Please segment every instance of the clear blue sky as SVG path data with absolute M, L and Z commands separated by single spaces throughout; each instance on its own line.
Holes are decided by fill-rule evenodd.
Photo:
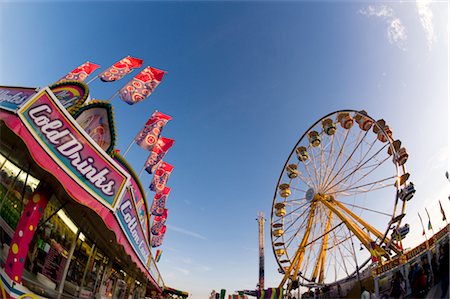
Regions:
M 418 190 L 407 211 L 412 230 L 407 246 L 414 246 L 422 236 L 417 211 L 424 217 L 424 207 L 428 205 L 435 227 L 442 227 L 437 200 L 441 199 L 450 218 L 450 185 L 443 174 L 449 167 L 449 19 L 449 3 L 439 2 L 419 6 L 415 3 L 323 2 L 116 2 L 22 2 L 0 1 L 0 85 L 46 86 L 88 59 L 106 68 L 128 54 L 143 59 L 146 64 L 169 71 L 153 95 L 142 103 L 130 107 L 118 98 L 114 99 L 118 136 L 118 148 L 123 151 L 155 109 L 174 116 L 162 134 L 177 141 L 164 160 L 176 166 L 168 184 L 173 189 L 167 204 L 169 210 L 168 225 L 159 268 L 167 285 L 190 292 L 193 299 L 207 298 L 212 289 L 226 288 L 229 294 L 238 289 L 255 288 L 258 277 L 257 234 L 256 212 L 263 210 L 269 219 L 274 189 L 280 172 L 291 149 L 306 129 L 322 116 L 339 109 L 364 109 L 376 119 L 384 118 L 411 153 L 407 165 Z M 281 279 L 271 250 L 269 230 L 266 225 L 266 286 L 277 286 Z M 107 84 L 98 80 L 90 84 L 92 97 L 102 99 L 109 97 L 133 76 L 128 76 L 120 81 Z M 148 153 L 135 146 L 127 157 L 138 173 Z M 149 185 L 151 176 L 143 175 L 143 185 Z

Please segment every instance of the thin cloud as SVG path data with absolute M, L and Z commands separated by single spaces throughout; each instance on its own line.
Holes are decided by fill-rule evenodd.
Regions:
M 185 275 L 189 275 L 191 272 L 187 269 L 186 269 L 179 267 L 171 267 L 174 269 L 184 274 Z
M 433 24 L 433 14 L 431 10 L 430 5 L 431 1 L 429 0 L 417 0 L 416 3 L 417 10 L 421 24 L 425 32 L 429 49 L 431 49 L 434 42 L 436 38 L 435 37 L 434 29 Z
M 197 238 L 203 240 L 207 240 L 207 238 L 197 233 L 187 230 L 173 226 L 169 225 L 167 225 L 167 228 L 170 230 L 172 230 L 183 234 Z
M 395 44 L 404 51 L 405 49 L 404 44 L 406 43 L 407 37 L 406 29 L 400 19 L 396 17 L 394 12 L 392 8 L 384 5 L 376 6 L 369 5 L 367 8 L 359 10 L 359 14 L 370 17 L 372 16 L 382 18 L 388 25 L 387 32 L 386 32 L 388 40 L 391 44 Z

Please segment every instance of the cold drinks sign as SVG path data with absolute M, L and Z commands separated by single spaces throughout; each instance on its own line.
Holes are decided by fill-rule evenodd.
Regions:
M 25 103 L 18 111 L 19 116 L 38 142 L 46 151 L 78 184 L 109 209 L 114 210 L 118 199 L 122 196 L 129 179 L 128 174 L 119 166 L 90 138 L 65 109 L 49 89 L 45 88 Z

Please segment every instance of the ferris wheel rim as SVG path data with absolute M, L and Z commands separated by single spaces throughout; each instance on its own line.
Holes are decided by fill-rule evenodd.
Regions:
M 275 242 L 275 238 L 272 232 L 275 223 L 276 225 L 274 214 L 275 210 L 274 207 L 277 202 L 277 192 L 281 182 L 282 182 L 283 176 L 286 172 L 286 168 L 300 143 L 306 138 L 309 132 L 324 120 L 334 115 L 337 115 L 341 113 L 353 113 L 355 117 L 355 115 L 361 115 L 368 118 L 372 121 L 374 125 L 377 125 L 385 137 L 387 137 L 387 146 L 393 153 L 395 150 L 393 144 L 393 140 L 389 139 L 383 128 L 378 125 L 376 120 L 369 115 L 368 114 L 364 114 L 360 111 L 352 109 L 342 109 L 330 113 L 320 118 L 309 127 L 300 137 L 293 147 L 286 160 L 285 164 L 284 164 L 277 182 L 273 198 L 272 205 L 270 224 L 271 231 L 270 238 L 271 236 L 272 249 L 278 265 L 283 270 L 283 266 L 280 261 L 276 254 Z M 394 162 L 396 176 L 399 177 L 400 167 L 402 168 L 403 173 L 406 173 L 406 169 L 404 164 L 400 166 L 398 163 Z M 380 241 L 380 245 L 384 241 L 388 234 L 390 230 L 390 224 L 386 228 Z M 391 221 L 395 218 L 397 207 L 398 199 L 397 197 L 392 214 L 393 215 L 389 215 Z M 406 205 L 406 202 L 404 201 L 401 208 L 401 213 L 404 213 Z M 291 258 L 286 254 L 290 263 L 291 263 Z M 401 218 L 397 223 L 398 227 L 401 222 Z M 400 186 L 396 186 L 397 190 L 401 187 Z M 305 277 L 302 277 L 307 280 L 309 280 Z M 284 217 L 283 219 L 283 226 L 284 224 Z M 283 236 L 283 242 L 285 241 Z

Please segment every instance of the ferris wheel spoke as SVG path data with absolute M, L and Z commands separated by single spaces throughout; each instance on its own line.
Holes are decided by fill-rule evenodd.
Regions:
M 285 218 L 290 215 L 296 212 L 305 206 L 311 203 L 309 202 L 305 202 L 305 203 L 296 208 L 288 213 L 284 216 Z M 303 215 L 304 212 L 303 211 L 301 215 Z M 306 209 L 305 211 L 307 211 Z
M 349 135 L 349 130 L 346 130 L 345 136 L 342 144 L 341 145 L 339 152 L 335 159 L 332 167 L 328 174 L 326 179 L 325 182 L 325 186 L 329 185 L 328 184 L 328 181 L 330 177 L 333 172 L 337 162 L 341 156 L 342 152 L 343 152 L 346 141 Z
M 347 178 L 355 174 L 359 169 L 377 156 L 382 150 L 386 148 L 386 145 L 381 148 L 373 155 L 363 163 L 358 165 L 353 169 L 351 169 L 349 174 L 347 175 L 339 182 L 331 186 L 327 186 L 326 188 L 326 192 L 327 191 L 333 188 L 338 185 L 341 181 L 345 180 L 349 179 Z M 363 178 L 372 172 L 385 162 L 387 159 L 387 158 L 380 163 L 376 164 L 376 166 L 370 171 L 365 175 L 363 175 L 361 179 Z
M 382 179 L 372 182 L 364 184 L 358 186 L 354 186 L 355 184 L 359 182 L 360 181 L 355 182 L 354 184 L 350 186 L 346 189 L 340 190 L 336 192 L 331 192 L 326 194 L 334 194 L 338 192 L 344 192 L 352 190 L 357 190 L 364 187 L 370 186 L 381 183 L 388 180 L 393 180 L 391 179 L 398 177 L 395 175 L 393 176 L 392 176 Z M 364 189 L 360 191 L 366 191 Z M 386 187 L 384 184 L 383 187 Z
M 314 147 L 310 145 L 311 153 L 311 164 L 313 165 L 315 177 L 316 186 L 319 187 L 320 185 L 320 177 L 319 172 L 316 165 L 315 151 L 315 147 Z
M 339 197 L 343 196 L 346 197 L 351 196 L 355 196 L 361 194 L 370 192 L 382 189 L 390 188 L 393 186 L 389 185 L 385 185 L 381 183 L 380 182 L 380 186 L 376 188 L 374 187 L 376 186 L 375 184 L 370 187 L 369 189 L 365 190 L 366 189 L 361 189 L 354 191 L 351 193 L 344 191 L 338 191 L 330 193 L 327 194 L 332 194 L 335 196 L 339 196 Z
M 339 250 L 337 250 L 341 256 L 341 259 L 339 259 L 345 262 L 343 263 L 342 264 L 342 265 L 340 263 L 338 264 L 342 266 L 343 264 L 343 267 L 348 277 L 349 274 L 345 261 L 345 259 L 340 246 L 337 245 L 341 243 L 339 241 L 334 231 L 333 232 L 334 239 L 335 243 L 335 246 L 333 246 Z M 336 263 L 338 259 L 336 254 Z
M 295 233 L 292 234 L 285 242 L 285 247 L 289 248 L 291 244 L 295 237 L 299 235 L 299 233 L 306 224 L 307 220 L 307 218 L 305 218 L 298 228 L 299 229 L 294 229 Z M 289 232 L 290 228 L 296 223 L 298 219 L 301 219 L 301 217 L 297 217 L 286 229 L 285 227 L 285 232 Z M 307 212 L 309 210 L 305 210 L 303 214 Z
M 311 187 L 315 186 L 314 185 L 312 181 L 307 179 L 307 178 L 303 176 L 303 175 L 299 170 L 298 176 L 299 180 L 306 184 L 307 186 Z M 302 190 L 298 189 L 301 191 L 304 191 Z
M 318 187 L 316 183 L 316 179 L 315 181 L 312 175 L 311 175 L 308 165 L 309 164 L 313 163 L 311 161 L 310 163 L 304 164 L 308 175 L 310 180 L 309 180 L 312 184 L 312 185 L 316 190 Z
M 367 130 L 362 137 L 361 139 L 362 132 L 359 133 L 358 138 L 356 143 L 357 143 L 353 150 L 347 158 L 345 162 L 343 163 L 341 163 L 339 170 L 338 170 L 330 181 L 327 185 L 332 184 L 336 178 L 341 172 L 342 170 L 345 166 L 350 161 L 354 154 L 361 144 L 363 140 L 366 136 L 368 132 Z
M 306 193 L 306 190 L 305 190 L 291 186 L 290 188 L 294 190 Z
M 390 214 L 375 210 L 371 209 L 356 205 L 340 201 L 340 203 L 346 206 L 349 206 L 361 209 L 362 210 L 364 210 L 376 213 L 390 217 L 392 217 L 392 215 Z
M 324 131 L 322 131 L 321 134 L 321 139 L 322 141 L 320 145 L 320 162 L 319 166 L 322 165 L 324 165 L 324 155 L 325 147 L 323 143 L 323 139 L 322 136 L 324 136 Z M 322 179 L 323 181 L 322 172 L 323 167 L 320 167 L 319 170 L 319 188 L 322 184 Z
M 308 223 L 304 234 L 301 242 L 297 250 L 293 259 L 293 262 L 289 268 L 287 272 L 283 278 L 279 286 L 281 288 L 286 282 L 290 275 L 290 273 L 294 268 L 294 273 L 293 277 L 297 277 L 304 255 L 305 250 L 304 246 L 309 238 L 309 236 L 314 217 L 316 208 L 316 203 L 312 202 L 309 216 L 308 217 Z
M 356 182 L 360 181 L 366 177 L 371 173 L 372 173 L 386 162 L 389 158 L 390 157 L 388 157 L 381 161 L 378 161 L 378 163 L 371 166 L 372 168 L 366 173 L 365 173 L 360 170 L 362 170 L 361 168 L 351 172 L 351 173 L 344 178 L 342 178 L 339 182 L 329 188 L 331 189 L 340 184 L 344 184 L 349 181 L 352 183 L 350 184 L 358 183 Z M 360 176 L 361 176 L 359 181 L 353 182 L 353 177 L 356 173 L 357 171 Z
M 329 168 L 331 160 L 332 160 L 331 157 L 332 157 L 334 153 L 335 135 L 332 135 L 331 140 L 332 138 L 331 144 L 331 148 L 329 152 L 328 156 L 325 163 L 322 164 L 325 164 L 325 168 L 322 180 L 322 188 L 325 182 L 325 177 L 328 173 Z

